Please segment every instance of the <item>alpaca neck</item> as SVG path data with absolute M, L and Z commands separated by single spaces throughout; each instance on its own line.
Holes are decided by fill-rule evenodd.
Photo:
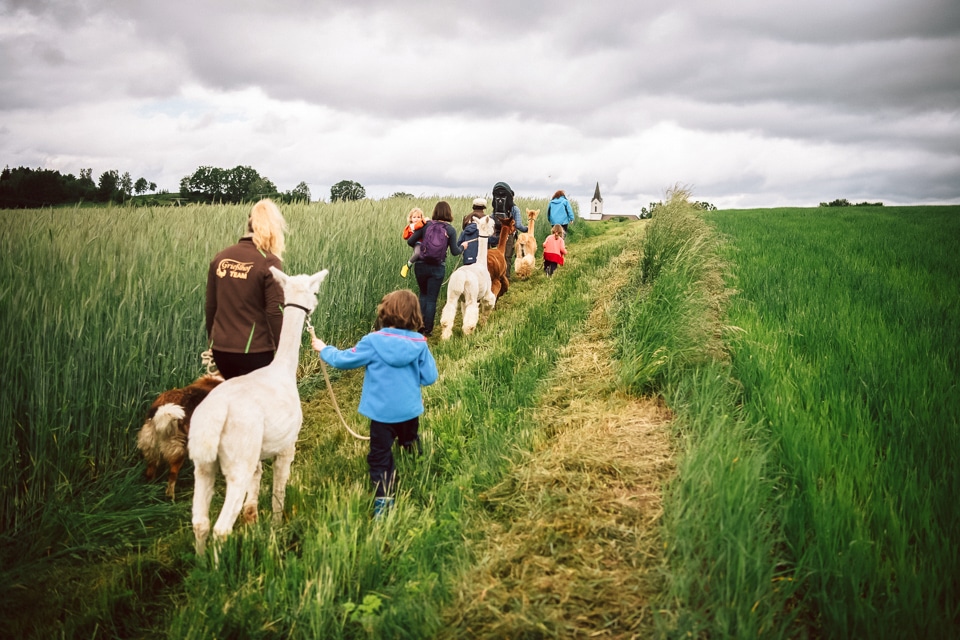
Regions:
M 504 226 L 501 229 L 496 249 L 504 253 L 507 242 L 508 236 L 513 233 L 514 228 L 512 227 L 508 228 Z
M 306 312 L 293 306 L 284 308 L 283 318 L 280 338 L 277 350 L 271 365 L 295 377 L 299 359 L 299 353 L 301 342 L 301 335 L 306 318 Z
M 478 248 L 476 264 L 482 265 L 485 269 L 487 262 L 487 257 L 489 242 L 489 236 L 480 236 L 478 240 Z

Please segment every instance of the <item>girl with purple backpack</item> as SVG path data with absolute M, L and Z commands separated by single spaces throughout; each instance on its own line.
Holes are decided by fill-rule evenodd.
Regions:
M 432 333 L 435 319 L 437 301 L 446 272 L 446 257 L 448 248 L 451 255 L 458 256 L 463 252 L 462 246 L 457 243 L 457 232 L 452 223 L 452 209 L 447 201 L 439 201 L 435 206 L 431 220 L 413 233 L 407 241 L 409 246 L 413 247 L 420 242 L 420 258 L 413 264 L 419 290 L 419 302 L 424 325 L 422 334 L 429 337 Z

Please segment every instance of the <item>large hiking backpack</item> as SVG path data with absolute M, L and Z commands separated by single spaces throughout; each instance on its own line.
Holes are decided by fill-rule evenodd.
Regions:
M 438 264 L 444 261 L 449 242 L 446 226 L 442 221 L 430 221 L 425 226 L 420 248 L 420 259 L 431 264 Z
M 514 205 L 513 199 L 514 193 L 507 183 L 503 182 L 497 182 L 493 188 L 492 213 L 495 218 L 503 218 L 511 216 Z

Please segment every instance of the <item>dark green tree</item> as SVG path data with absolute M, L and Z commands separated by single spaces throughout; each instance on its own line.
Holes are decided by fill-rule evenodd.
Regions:
M 309 187 L 305 182 L 301 181 L 293 190 L 286 192 L 285 199 L 290 202 L 309 202 L 311 199 L 311 193 Z
M 134 184 L 134 191 L 137 195 L 141 195 L 148 190 L 148 183 L 146 179 L 141 176 Z
M 363 186 L 356 182 L 348 180 L 342 180 L 331 187 L 331 201 L 336 201 L 340 200 L 349 201 L 355 201 L 365 198 L 365 190 Z
M 180 185 L 180 196 L 198 201 L 239 203 L 277 195 L 277 189 L 274 183 L 249 166 L 238 166 L 229 170 L 215 167 L 201 166 L 193 174 L 182 179 Z
M 120 179 L 119 190 L 123 199 L 131 197 L 133 193 L 133 181 L 129 172 L 124 172 Z
M 97 193 L 99 201 L 106 202 L 113 200 L 118 200 L 120 176 L 117 170 L 110 170 L 102 173 L 99 179 Z

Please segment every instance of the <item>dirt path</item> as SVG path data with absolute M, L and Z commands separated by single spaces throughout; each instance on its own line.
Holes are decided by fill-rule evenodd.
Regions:
M 534 451 L 499 484 L 483 496 L 488 508 L 482 520 L 474 524 L 482 533 L 471 545 L 477 563 L 462 579 L 459 596 L 446 613 L 448 636 L 492 638 L 540 636 L 625 638 L 650 636 L 653 627 L 649 598 L 657 590 L 662 544 L 659 539 L 662 482 L 674 472 L 668 410 L 654 401 L 630 397 L 616 390 L 608 306 L 638 261 L 637 253 L 623 253 L 605 271 L 596 305 L 582 332 L 563 347 L 551 385 L 536 413 L 545 435 Z

